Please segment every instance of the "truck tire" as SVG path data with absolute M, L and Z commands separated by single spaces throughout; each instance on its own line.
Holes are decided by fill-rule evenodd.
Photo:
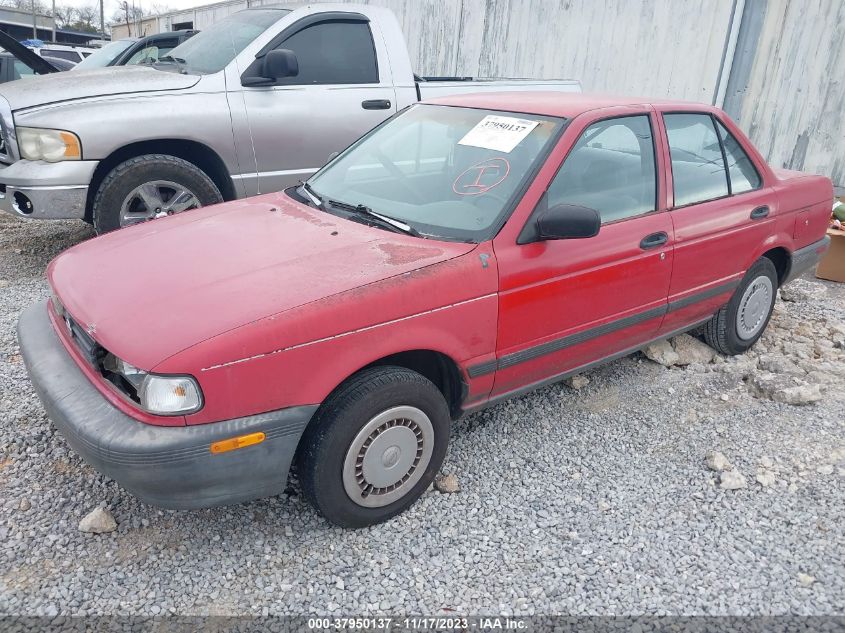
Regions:
M 725 355 L 734 355 L 742 353 L 749 349 L 762 335 L 771 317 L 778 287 L 778 278 L 776 268 L 770 259 L 764 257 L 758 260 L 749 268 L 728 304 L 720 309 L 704 327 L 704 338 L 708 345 Z
M 357 528 L 380 523 L 400 513 L 414 503 L 430 485 L 445 457 L 450 431 L 450 414 L 445 398 L 432 382 L 416 372 L 397 366 L 383 366 L 363 370 L 345 382 L 323 403 L 302 438 L 298 458 L 298 471 L 305 496 L 327 520 L 342 527 Z
M 222 202 L 222 195 L 212 180 L 200 169 L 190 162 L 173 156 L 160 154 L 149 154 L 128 159 L 115 167 L 102 181 L 95 195 L 92 211 L 92 220 L 97 233 L 105 233 L 122 227 L 190 209 Z

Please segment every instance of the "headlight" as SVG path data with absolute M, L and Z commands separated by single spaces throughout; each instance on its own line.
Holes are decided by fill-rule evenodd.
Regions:
M 109 353 L 103 363 L 103 367 L 107 372 L 120 375 L 124 381 L 117 385 L 131 397 L 138 402 L 143 409 L 150 413 L 162 415 L 171 415 L 191 413 L 199 410 L 203 404 L 200 388 L 192 376 L 165 376 L 150 374 L 131 365 Z
M 188 413 L 200 410 L 202 403 L 199 388 L 194 379 L 188 376 L 161 376 L 148 374 L 144 379 L 139 392 L 141 404 L 149 412 L 159 414 L 173 414 Z
M 27 160 L 43 160 L 49 162 L 56 162 L 66 160 L 80 160 L 82 155 L 80 139 L 73 133 L 68 131 L 23 127 L 16 127 L 16 134 L 21 157 Z

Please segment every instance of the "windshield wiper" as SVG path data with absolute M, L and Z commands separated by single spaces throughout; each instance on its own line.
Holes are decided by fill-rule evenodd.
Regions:
M 314 205 L 318 207 L 322 206 L 323 199 L 313 188 L 308 182 L 300 180 L 300 184 L 302 189 L 306 195 L 311 201 Z
M 170 55 L 164 55 L 157 60 L 160 62 L 170 62 L 180 64 L 187 64 L 186 60 L 182 59 L 183 58 L 174 57 Z
M 333 200 L 327 200 L 328 204 L 331 206 L 350 211 L 360 216 L 376 221 L 380 226 L 401 232 L 416 237 L 422 237 L 419 231 L 413 227 L 405 223 L 385 215 L 376 212 L 366 206 L 361 204 L 355 205 Z

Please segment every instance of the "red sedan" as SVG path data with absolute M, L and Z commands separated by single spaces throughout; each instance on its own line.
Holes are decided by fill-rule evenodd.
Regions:
M 722 111 L 705 105 L 537 93 L 503 93 L 446 98 L 409 107 L 363 137 L 299 187 L 161 219 L 87 241 L 58 256 L 48 269 L 53 299 L 25 310 L 19 322 L 20 341 L 30 376 L 53 421 L 82 457 L 150 504 L 191 509 L 280 493 L 295 459 L 305 494 L 330 521 L 345 526 L 363 526 L 386 520 L 410 506 L 428 486 L 444 459 L 451 422 L 461 415 L 635 351 L 649 342 L 703 325 L 707 342 L 723 354 L 741 354 L 760 337 L 770 317 L 777 288 L 813 265 L 823 251 L 833 188 L 828 178 L 772 169 Z

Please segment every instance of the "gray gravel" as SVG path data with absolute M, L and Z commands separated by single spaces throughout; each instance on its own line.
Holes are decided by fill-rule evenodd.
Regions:
M 521 614 L 845 614 L 845 486 L 845 391 L 840 373 L 824 384 L 822 401 L 799 407 L 752 396 L 742 378 L 755 371 L 761 353 L 708 365 L 665 368 L 637 354 L 589 373 L 586 387 L 551 386 L 456 423 L 443 472 L 456 475 L 460 491 L 449 495 L 431 490 L 409 512 L 385 525 L 353 532 L 330 527 L 300 498 L 295 486 L 282 496 L 233 507 L 192 512 L 162 511 L 141 503 L 82 462 L 51 427 L 26 378 L 13 330 L 20 310 L 49 293 L 42 274 L 51 256 L 92 234 L 83 223 L 23 222 L 3 217 L 0 221 L 0 613 L 27 614 L 335 614 L 486 612 Z M 808 344 L 790 340 L 795 323 L 817 328 L 817 338 L 830 339 L 830 328 L 845 320 L 845 290 L 832 284 L 801 279 L 797 301 L 779 303 L 775 323 L 761 343 L 768 354 L 804 354 Z M 723 490 L 704 456 L 718 450 L 747 481 L 745 489 Z M 119 522 L 115 532 L 91 535 L 77 530 L 80 519 L 102 504 Z M 823 343 L 828 371 L 843 367 L 838 349 Z M 754 479 L 760 467 L 767 472 L 766 487 Z

